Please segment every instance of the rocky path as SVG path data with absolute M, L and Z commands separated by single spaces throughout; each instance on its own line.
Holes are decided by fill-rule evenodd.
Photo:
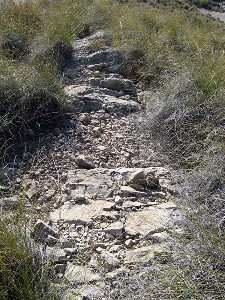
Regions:
M 154 144 L 149 133 L 144 132 L 140 129 L 146 115 L 140 101 L 143 94 L 134 83 L 121 75 L 124 61 L 123 54 L 110 46 L 110 35 L 103 32 L 98 32 L 92 36 L 76 41 L 74 45 L 73 58 L 66 68 L 64 74 L 65 90 L 69 97 L 72 110 L 70 117 L 65 122 L 66 129 L 57 132 L 39 152 L 31 168 L 24 176 L 22 182 L 28 207 L 32 205 L 41 218 L 33 228 L 32 236 L 43 248 L 43 255 L 53 262 L 53 285 L 60 289 L 64 299 L 129 299 L 119 291 L 117 283 L 132 272 L 147 272 L 145 267 L 156 261 L 170 252 L 169 240 L 172 231 L 177 230 L 173 222 L 179 215 L 174 200 L 174 190 L 170 171 L 164 158 L 154 151 Z M 105 44 L 97 50 L 93 48 L 93 43 Z M 145 299 L 138 296 L 134 299 Z

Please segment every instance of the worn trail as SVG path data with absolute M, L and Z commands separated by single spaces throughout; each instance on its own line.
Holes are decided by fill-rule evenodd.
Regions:
M 126 299 L 119 293 L 119 287 L 115 284 L 121 276 L 125 278 L 131 271 L 150 264 L 160 256 L 170 251 L 169 242 L 171 233 L 177 229 L 173 222 L 179 215 L 174 200 L 174 191 L 170 171 L 164 159 L 154 149 L 154 142 L 148 134 L 140 130 L 141 124 L 145 118 L 145 113 L 140 100 L 143 93 L 134 82 L 123 77 L 124 59 L 120 52 L 110 46 L 110 35 L 102 31 L 74 43 L 73 58 L 68 64 L 64 71 L 65 90 L 69 97 L 72 111 L 69 119 L 65 121 L 65 131 L 57 130 L 57 135 L 49 140 L 49 144 L 42 148 L 31 169 L 24 175 L 23 182 L 27 204 L 33 204 L 36 210 L 42 217 L 33 228 L 33 239 L 43 247 L 43 255 L 53 262 L 53 284 L 60 289 L 64 299 Z M 97 40 L 99 45 L 104 42 L 105 46 L 96 50 L 93 46 Z

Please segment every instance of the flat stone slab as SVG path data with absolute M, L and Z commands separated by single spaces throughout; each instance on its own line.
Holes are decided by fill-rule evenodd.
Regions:
M 152 245 L 139 248 L 132 250 L 126 252 L 126 256 L 124 262 L 126 263 L 124 264 L 137 263 L 146 263 L 150 261 L 155 258 L 156 255 L 164 252 L 166 249 L 165 245 L 161 245 Z
M 95 281 L 99 281 L 101 278 L 100 274 L 93 272 L 90 268 L 83 266 L 78 266 L 70 263 L 65 273 L 65 279 L 69 281 L 69 282 L 78 283 L 90 283 Z
M 62 220 L 66 223 L 77 224 L 88 224 L 94 219 L 98 217 L 105 216 L 106 211 L 109 215 L 111 213 L 107 212 L 112 209 L 114 203 L 107 201 L 102 200 L 99 200 L 95 201 L 91 201 L 90 204 L 86 205 L 73 205 L 65 204 L 61 207 L 57 209 L 50 214 L 50 218 L 53 222 L 57 222 L 61 220 Z
M 137 171 L 143 172 L 145 174 L 153 173 L 152 168 L 117 168 L 113 169 L 99 168 L 88 170 L 79 169 L 81 170 L 75 170 L 68 172 L 68 180 L 65 186 L 70 190 L 77 190 L 77 193 L 88 194 L 92 197 L 93 196 L 104 198 L 108 195 L 110 190 L 114 190 L 118 189 L 118 185 L 122 186 L 122 190 L 126 190 L 122 194 L 132 194 L 132 192 L 139 195 L 143 196 L 147 195 L 143 192 L 139 191 L 135 191 L 134 189 L 125 187 L 126 182 L 128 182 L 133 173 L 137 174 Z
M 110 90 L 105 88 L 106 89 L 97 88 L 93 89 L 93 87 L 85 85 L 77 86 L 79 85 L 73 85 L 65 87 L 65 92 L 68 97 L 70 102 L 73 106 L 74 111 L 83 112 L 90 112 L 95 111 L 104 110 L 109 113 L 115 113 L 126 114 L 139 111 L 141 106 L 135 101 L 131 100 L 125 100 L 117 97 L 119 92 L 113 91 L 110 92 Z
M 127 218 L 125 225 L 125 230 L 127 234 L 132 235 L 140 235 L 144 236 L 158 232 L 162 231 L 167 227 L 170 220 L 171 219 L 169 210 L 161 209 L 153 207 L 151 208 L 145 209 L 141 211 L 135 212 L 130 213 Z

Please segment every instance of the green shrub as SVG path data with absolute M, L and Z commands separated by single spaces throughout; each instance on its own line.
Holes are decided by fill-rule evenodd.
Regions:
M 0 298 L 3 300 L 42 300 L 46 299 L 51 300 L 58 298 L 50 292 L 50 286 L 48 282 L 48 274 L 46 266 L 42 265 L 42 258 L 40 253 L 32 245 L 29 239 L 28 231 L 26 223 L 28 220 L 23 212 L 23 216 L 19 210 L 18 213 L 12 217 L 8 218 L 1 216 L 0 223 Z
M 12 32 L 17 34 L 21 37 L 28 41 L 31 41 L 37 33 L 41 30 L 42 26 L 41 13 L 41 8 L 37 3 L 32 1 L 26 2 L 22 2 L 18 3 L 14 1 L 10 0 L 5 2 L 1 8 L 0 23 L 0 35 L 3 35 Z
M 8 147 L 20 138 L 27 134 L 29 129 L 36 130 L 44 129 L 48 125 L 52 124 L 57 116 L 62 111 L 63 103 L 63 92 L 62 94 L 60 83 L 57 78 L 54 68 L 48 65 L 38 65 L 38 66 L 19 63 L 19 64 L 2 59 L 0 62 L 0 119 L 1 123 L 0 130 L 0 140 L 2 157 Z

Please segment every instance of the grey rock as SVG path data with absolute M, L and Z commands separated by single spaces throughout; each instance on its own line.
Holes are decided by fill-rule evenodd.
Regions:
M 58 232 L 53 229 L 52 227 L 40 220 L 38 221 L 37 221 L 31 233 L 31 234 L 34 239 L 34 240 L 42 242 L 47 242 L 49 236 L 53 236 L 52 237 L 57 239 L 59 235 L 58 236 Z
M 32 180 L 32 181 L 25 183 L 25 195 L 30 199 L 32 199 L 38 196 L 40 192 L 38 187 L 38 183 L 36 181 Z
M 87 95 L 93 93 L 94 91 L 93 87 L 92 87 L 88 85 L 68 85 L 70 86 L 66 86 L 64 89 L 65 94 L 69 97 L 77 97 Z
M 66 270 L 66 264 L 56 264 L 54 267 L 54 269 L 56 273 L 60 273 L 64 274 Z
M 163 231 L 168 225 L 169 222 L 171 218 L 168 210 L 160 209 L 153 207 L 137 212 L 133 212 L 129 214 L 125 224 L 125 230 L 127 234 L 132 235 L 141 235 L 143 236 Z
M 123 250 L 123 246 L 121 245 L 115 244 L 117 245 L 112 245 L 114 246 L 110 247 L 109 251 L 112 253 L 117 253 L 122 250 Z
M 159 253 L 162 253 L 166 251 L 167 249 L 168 248 L 164 245 L 160 245 L 152 245 L 139 248 L 132 250 L 127 251 L 125 259 L 125 264 L 136 263 L 146 263 L 150 261 L 156 257 Z
M 45 240 L 46 245 L 51 246 L 55 246 L 53 245 L 57 244 L 58 240 L 56 237 L 50 235 L 49 234 Z
M 129 270 L 127 268 L 123 267 L 120 268 L 107 273 L 105 277 L 107 278 L 105 279 L 113 280 L 120 276 L 125 275 L 123 274 L 129 273 Z
M 136 88 L 134 84 L 131 80 L 118 78 L 112 77 L 110 77 L 105 79 L 101 81 L 100 82 L 100 86 L 105 88 L 114 90 L 123 91 L 129 93 L 134 93 L 136 92 Z
M 76 159 L 76 163 L 79 168 L 84 169 L 91 169 L 95 168 L 95 167 L 94 163 L 89 160 L 89 158 L 88 158 L 83 155 L 79 155 Z
M 123 199 L 118 195 L 117 195 L 114 200 L 115 204 L 118 205 L 122 205 L 123 201 Z
M 54 211 L 50 214 L 50 217 L 52 221 L 56 222 L 60 220 L 64 220 L 64 222 L 74 224 L 87 224 L 91 223 L 94 218 L 100 217 L 106 213 L 110 216 L 110 212 L 107 210 L 111 210 L 113 207 L 113 203 L 107 201 L 101 200 L 97 200 L 95 201 L 90 201 L 90 204 L 86 205 L 71 205 L 65 204 L 60 208 Z
M 132 100 L 123 100 L 115 97 L 109 96 L 108 96 L 105 100 L 103 108 L 107 113 L 126 114 L 132 113 L 136 112 L 140 110 L 140 105 L 136 102 Z
M 129 177 L 128 182 L 130 184 L 136 184 L 145 186 L 146 184 L 146 175 L 143 170 L 138 170 L 134 171 Z
M 166 202 L 165 202 L 157 205 L 157 208 L 163 209 L 176 210 L 178 208 L 176 204 L 174 202 L 170 201 Z
M 119 259 L 115 257 L 116 256 L 108 251 L 102 251 L 100 255 L 100 256 L 104 263 L 106 267 L 111 268 L 112 268 L 116 267 L 120 265 L 120 261 Z
M 107 68 L 108 65 L 105 63 L 98 63 L 100 64 L 89 65 L 88 68 L 93 71 L 102 71 Z
M 104 295 L 104 291 L 102 287 L 97 285 L 86 285 L 81 288 L 75 289 L 70 289 L 65 292 L 63 296 L 62 300 L 95 300 L 99 299 L 103 300 Z
M 107 49 L 100 50 L 94 53 L 93 53 L 86 57 L 86 63 L 90 65 L 103 63 L 108 64 L 112 66 L 121 65 L 123 62 L 123 57 L 121 53 L 117 50 L 112 48 L 105 48 Z
M 127 248 L 131 248 L 134 244 L 133 240 L 131 239 L 129 239 L 125 241 L 125 244 Z
M 127 209 L 138 208 L 136 209 L 143 207 L 144 205 L 143 203 L 136 201 L 131 201 L 127 200 L 129 201 L 125 201 L 122 206 L 123 209 Z
M 67 257 L 66 252 L 62 249 L 56 246 L 57 247 L 51 248 L 53 247 L 47 247 L 46 250 L 46 255 L 49 261 L 50 261 L 55 264 L 60 263 L 58 264 L 65 263 L 67 261 Z
M 123 235 L 123 231 L 124 227 L 123 223 L 119 221 L 113 223 L 108 227 L 104 230 L 104 231 L 109 234 L 117 237 L 121 237 Z
M 153 242 L 157 243 L 161 243 L 167 241 L 169 239 L 169 235 L 166 231 L 162 231 L 164 232 L 155 233 L 150 236 L 152 237 L 150 237 Z
M 92 271 L 91 269 L 85 266 L 80 266 L 70 263 L 67 268 L 65 274 L 65 279 L 70 282 L 75 283 L 89 283 L 101 280 L 101 278 L 100 274 L 97 273 Z
M 77 204 L 88 204 L 89 202 L 89 201 L 85 195 L 83 194 L 85 193 L 79 193 L 75 190 L 76 191 L 72 190 L 71 193 L 70 198 L 71 196 L 71 200 Z
M 103 110 L 109 113 L 114 113 L 127 114 L 133 112 L 140 111 L 140 106 L 137 102 L 130 100 L 124 100 L 117 97 L 121 97 L 121 92 L 116 90 L 111 90 L 104 88 L 97 89 L 92 87 L 88 85 L 83 85 L 79 86 L 75 85 L 72 85 L 65 88 L 65 92 L 68 97 L 69 101 L 72 105 L 74 111 L 86 113 L 90 112 L 94 112 Z M 95 80 L 95 85 L 99 85 L 101 81 Z
M 135 190 L 135 189 L 129 186 L 123 186 L 121 187 L 119 192 L 121 196 L 126 197 L 132 196 L 139 197 L 143 197 L 147 196 L 147 193 L 142 191 Z
M 68 179 L 66 183 L 66 188 L 71 191 L 74 190 L 78 193 L 87 195 L 94 198 L 106 198 L 113 197 L 114 192 L 118 191 L 118 186 L 128 181 L 131 174 L 135 172 L 136 168 L 116 168 L 112 169 L 100 168 L 94 168 L 96 169 L 84 170 L 86 169 L 69 171 L 68 174 Z M 138 191 L 129 187 L 121 187 L 122 191 L 120 194 L 125 194 L 125 197 L 140 196 L 146 196 L 147 194 L 141 191 Z M 149 172 L 149 168 L 143 169 L 138 167 L 138 170 L 144 170 L 145 174 Z M 110 190 L 110 195 L 108 194 Z M 123 196 L 119 195 L 117 196 Z

